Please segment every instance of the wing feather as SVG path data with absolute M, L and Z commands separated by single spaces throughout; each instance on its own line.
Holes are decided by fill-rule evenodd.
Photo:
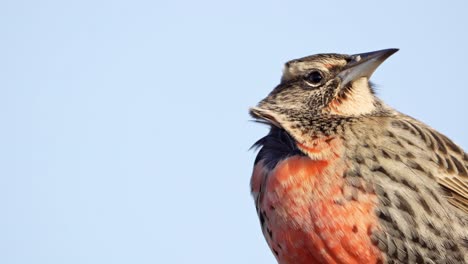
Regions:
M 468 215 L 468 156 L 461 147 L 460 147 L 447 137 L 424 124 L 410 117 L 405 117 L 407 118 L 401 121 L 407 124 L 399 127 L 401 128 L 412 127 L 412 130 L 407 129 L 411 133 L 417 136 L 426 143 L 427 147 L 430 147 L 435 153 L 435 157 L 433 161 L 438 165 L 438 170 L 434 175 L 437 181 L 443 188 L 446 192 L 446 197 L 450 204 L 451 204 Z

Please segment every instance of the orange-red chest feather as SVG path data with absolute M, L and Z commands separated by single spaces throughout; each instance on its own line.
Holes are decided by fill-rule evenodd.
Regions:
M 371 243 L 370 236 L 371 230 L 378 228 L 378 223 L 374 211 L 378 199 L 374 195 L 368 194 L 360 195 L 359 200 L 349 199 L 347 192 L 348 188 L 346 181 L 343 176 L 347 168 L 345 160 L 337 154 L 329 155 L 327 159 L 313 160 L 306 156 L 291 156 L 279 161 L 273 169 L 267 168 L 261 160 L 255 166 L 251 182 L 253 195 L 257 203 L 257 208 L 265 237 L 279 263 L 283 264 L 340 263 L 382 263 L 382 257 L 377 248 Z M 333 140 L 333 145 L 325 143 L 336 149 L 331 153 L 344 153 L 338 148 L 344 148 L 338 138 Z M 303 150 L 316 152 L 322 150 L 312 149 L 307 149 L 302 145 Z

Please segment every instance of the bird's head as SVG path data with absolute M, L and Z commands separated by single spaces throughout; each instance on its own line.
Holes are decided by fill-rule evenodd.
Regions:
M 371 75 L 382 62 L 398 50 L 394 48 L 372 52 L 352 55 L 334 54 L 319 54 L 290 61 L 286 63 L 280 84 L 264 99 L 256 107 L 250 108 L 250 113 L 255 119 L 286 130 L 291 134 L 296 129 L 304 130 L 324 129 L 324 120 L 333 120 L 374 114 L 382 111 L 384 107 L 380 100 L 376 98 L 369 82 Z

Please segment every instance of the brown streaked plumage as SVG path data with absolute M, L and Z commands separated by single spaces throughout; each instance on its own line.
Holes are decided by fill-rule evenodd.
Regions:
M 376 97 L 369 83 L 369 78 L 377 67 L 397 50 L 391 49 L 355 55 L 321 54 L 290 61 L 286 64 L 280 84 L 250 112 L 255 119 L 271 125 L 271 132 L 255 144 L 260 150 L 256 159 L 251 182 L 252 191 L 263 233 L 279 264 L 324 263 L 468 263 L 468 155 L 448 138 L 423 123 L 393 109 Z

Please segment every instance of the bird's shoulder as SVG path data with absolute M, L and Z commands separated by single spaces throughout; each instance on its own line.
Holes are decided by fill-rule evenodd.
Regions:
M 397 113 L 393 115 L 378 117 L 375 116 L 362 119 L 351 126 L 351 133 L 356 139 L 356 145 L 360 147 L 362 153 L 363 145 L 374 149 L 373 155 L 377 155 L 383 159 L 390 159 L 404 163 L 407 167 L 419 175 L 424 175 L 430 178 L 435 179 L 442 188 L 444 195 L 451 204 L 466 214 L 468 214 L 468 155 L 463 149 L 446 136 L 422 122 L 404 114 Z

